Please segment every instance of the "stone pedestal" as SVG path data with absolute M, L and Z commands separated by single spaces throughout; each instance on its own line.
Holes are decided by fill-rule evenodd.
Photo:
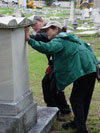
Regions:
M 25 26 L 27 26 L 34 22 L 31 21 L 26 18 L 6 17 L 1 17 L 0 20 L 0 133 L 27 133 L 31 131 L 33 132 L 37 122 L 37 105 L 34 101 L 32 92 L 29 89 L 29 83 L 28 64 L 28 56 L 27 45 L 25 39 Z M 58 110 L 59 109 L 52 109 L 51 113 L 47 113 L 47 115 L 52 116 L 53 111 L 53 115 L 52 120 L 56 114 Z M 50 128 L 50 125 L 49 128 L 44 130 L 46 131 L 43 133 L 47 133 Z M 46 110 L 45 114 L 48 110 L 46 107 L 45 112 Z M 46 127 L 48 127 L 49 124 L 46 124 Z M 41 131 L 40 131 L 36 133 L 42 133 Z M 51 119 L 49 119 L 49 122 L 51 122 Z M 40 129 L 43 131 L 43 128 Z
M 7 21 L 5 20 L 8 18 L 4 17 L 6 18 L 1 18 L 2 23 L 0 23 L 1 27 L 0 28 L 0 133 L 25 133 L 29 131 L 36 122 L 37 120 L 37 106 L 35 102 L 33 100 L 33 95 L 31 91 L 29 89 L 29 82 L 28 65 L 27 46 L 26 42 L 25 41 L 25 30 L 24 26 L 25 21 L 19 25 L 17 23 L 19 20 L 18 21 L 14 20 L 14 18 L 9 19 L 9 22 L 5 24 L 5 21 L 3 24 L 3 20 Z M 22 22 L 21 19 L 20 22 Z

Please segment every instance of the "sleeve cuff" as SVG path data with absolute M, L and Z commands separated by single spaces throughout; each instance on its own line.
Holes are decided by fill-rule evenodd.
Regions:
M 28 41 L 28 44 L 31 45 L 33 41 L 34 40 L 30 38 Z

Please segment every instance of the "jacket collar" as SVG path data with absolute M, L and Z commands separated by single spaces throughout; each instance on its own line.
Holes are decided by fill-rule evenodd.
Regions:
M 68 34 L 70 33 L 65 32 L 61 32 L 55 37 L 59 38 L 59 37 L 63 38 L 68 37 Z
M 63 32 L 59 33 L 56 37 L 57 38 L 61 38 L 74 42 L 81 44 L 80 45 L 84 42 L 78 38 L 78 37 L 71 33 Z

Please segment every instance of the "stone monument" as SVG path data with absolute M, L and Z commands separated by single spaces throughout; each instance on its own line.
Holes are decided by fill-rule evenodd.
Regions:
M 94 0 L 94 6 L 95 10 L 96 8 L 100 8 L 100 0 Z
M 90 16 L 89 11 L 90 13 L 89 9 L 84 9 L 83 12 L 84 18 L 89 18 Z
M 100 24 L 100 16 L 99 9 L 93 9 L 92 13 L 94 24 Z
M 81 13 L 82 15 L 80 19 L 82 20 L 82 22 L 83 24 L 85 19 L 84 15 L 84 11 L 82 9 Z
M 27 26 L 31 24 L 32 23 L 31 19 L 24 18 L 20 17 L 14 17 L 8 16 L 10 17 L 1 17 L 0 20 L 0 133 L 42 133 L 43 128 L 45 127 L 42 128 L 39 122 L 40 122 L 40 116 L 37 112 L 37 105 L 34 101 L 32 92 L 29 89 L 29 84 L 28 63 L 28 58 L 27 53 L 28 55 L 27 45 L 25 39 L 25 26 Z M 45 121 L 45 117 L 51 122 L 52 119 L 56 114 L 58 110 L 57 108 L 51 108 L 49 109 L 45 107 L 46 108 L 38 108 L 39 111 L 41 115 L 42 114 L 41 110 L 42 111 L 46 114 L 50 116 L 49 117 L 45 115 L 43 117 L 42 115 L 42 126 L 46 125 L 44 124 L 43 123 L 43 118 Z M 50 123 L 49 126 L 43 133 L 47 133 L 50 128 Z M 39 120 L 38 122 L 38 117 L 36 116 L 39 116 Z M 37 129 L 36 126 L 40 128 Z M 49 122 L 45 123 L 48 124 L 48 123 Z
M 70 15 L 69 21 L 73 24 L 75 17 L 75 8 L 74 1 L 71 1 L 71 4 Z
M 19 7 L 21 8 L 23 8 L 21 7 L 26 8 L 26 0 L 19 0 Z

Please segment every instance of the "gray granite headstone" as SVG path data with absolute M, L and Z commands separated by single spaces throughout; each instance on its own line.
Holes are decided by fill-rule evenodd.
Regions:
M 3 133 L 13 133 L 14 130 L 15 132 L 16 133 L 23 133 L 29 131 L 34 124 L 36 123 L 37 117 L 37 108 L 36 104 L 33 100 L 33 95 L 31 91 L 29 89 L 29 83 L 28 64 L 27 45 L 25 41 L 25 29 L 24 27 L 29 25 L 32 21 L 25 18 L 18 17 L 20 18 L 13 17 L 9 16 L 11 17 L 1 17 L 0 20 L 0 132 Z
M 68 19 L 64 19 L 64 26 L 68 27 L 67 26 L 68 22 Z
M 22 8 L 26 8 L 26 0 L 19 0 L 19 7 Z
M 89 9 L 84 9 L 83 12 L 84 18 L 89 18 L 90 14 L 89 13 Z
M 92 12 L 93 19 L 95 24 L 100 24 L 100 16 L 99 9 L 94 9 Z
M 100 0 L 94 0 L 94 8 L 100 8 Z
M 33 95 L 29 88 L 29 84 L 28 63 L 28 51 L 27 46 L 28 46 L 25 40 L 25 27 L 30 25 L 34 23 L 32 16 L 31 18 L 15 17 L 10 16 L 8 17 L 0 17 L 0 133 L 28 133 L 32 130 L 33 132 L 37 121 L 37 104 L 34 102 Z M 50 116 L 52 116 L 52 120 L 56 114 L 58 110 L 59 109 L 52 109 L 51 113 L 47 113 Z M 46 123 L 45 126 L 47 128 L 49 124 L 49 127 L 44 133 L 47 133 L 50 128 L 51 124 L 51 119 L 49 119 L 50 124 Z M 43 131 L 40 132 L 40 131 L 36 133 L 43 133 L 42 132 Z M 47 108 L 44 110 L 47 112 Z M 42 127 L 41 130 L 43 129 Z
M 74 1 L 72 0 L 71 2 L 70 15 L 69 21 L 72 23 L 74 22 L 75 16 L 75 10 Z
M 0 7 L 2 7 L 2 1 L 0 1 Z

